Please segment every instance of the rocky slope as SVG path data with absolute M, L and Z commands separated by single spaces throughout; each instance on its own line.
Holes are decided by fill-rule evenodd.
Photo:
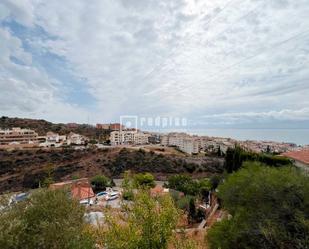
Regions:
M 164 155 L 152 152 L 146 152 L 143 150 L 132 150 L 115 148 L 109 149 L 92 149 L 78 150 L 70 149 L 36 150 L 0 151 L 0 192 L 13 191 L 18 191 L 38 187 L 47 176 L 52 167 L 54 181 L 67 180 L 77 177 L 91 177 L 97 174 L 104 174 L 111 177 L 120 177 L 125 170 L 131 170 L 134 172 L 150 172 L 156 175 L 157 179 L 165 179 L 169 174 L 182 173 L 189 173 L 196 177 L 201 177 L 215 173 L 221 173 L 223 169 L 223 159 L 210 157 L 195 157 L 171 155 Z
M 49 131 L 57 132 L 61 135 L 66 135 L 72 132 L 80 134 L 88 137 L 94 139 L 103 140 L 108 136 L 110 131 L 104 130 L 99 130 L 92 126 L 85 124 L 74 124 L 74 126 L 67 124 L 63 124 L 61 123 L 57 124 L 53 123 L 40 119 L 41 120 L 35 119 L 17 118 L 13 118 L 1 116 L 0 119 L 0 129 L 8 129 L 14 127 L 29 128 L 34 130 L 40 135 L 45 135 Z

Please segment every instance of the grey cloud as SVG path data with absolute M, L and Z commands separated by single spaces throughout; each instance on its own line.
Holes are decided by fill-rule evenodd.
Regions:
M 29 26 L 33 26 L 33 17 L 34 19 L 33 12 L 33 8 L 32 3 L 28 0 L 21 1 L 17 0 L 2 0 L 0 4 L 0 8 L 1 10 L 1 6 L 6 9 L 7 13 L 6 17 L 10 16 L 22 25 Z
M 232 1 L 229 5 L 224 1 L 177 1 L 152 0 L 148 1 L 129 0 L 117 1 L 96 1 L 91 4 L 76 0 L 66 1 L 31 1 L 31 10 L 28 15 L 31 22 L 40 27 L 49 35 L 54 38 L 41 43 L 35 36 L 32 43 L 45 50 L 66 59 L 76 77 L 86 79 L 85 83 L 98 103 L 100 118 L 116 119 L 119 114 L 159 114 L 170 113 L 186 115 L 195 120 L 202 114 L 224 113 L 229 112 L 235 115 L 212 116 L 212 121 L 242 122 L 246 119 L 253 120 L 260 118 L 265 122 L 290 116 L 302 120 L 297 113 L 292 114 L 281 110 L 294 110 L 307 108 L 309 104 L 305 97 L 309 93 L 308 82 L 309 75 L 308 42 L 306 35 L 287 40 L 294 35 L 307 30 L 309 24 L 307 16 L 309 9 L 307 0 L 258 0 Z M 25 76 L 15 68 L 18 79 L 24 78 L 31 82 L 31 77 Z M 31 60 L 24 55 L 18 54 L 18 58 L 25 57 L 26 63 L 31 64 Z M 38 82 L 39 72 L 33 82 Z M 9 65 L 13 68 L 19 65 Z
M 64 93 L 57 90 L 55 80 L 49 77 L 44 70 L 36 68 L 32 63 L 32 58 L 31 54 L 24 50 L 21 40 L 13 35 L 7 30 L 0 27 L 0 84 L 0 111 L 1 115 L 13 116 L 32 117 L 36 118 L 53 117 L 53 120 L 63 121 L 64 120 L 69 121 L 79 113 L 86 113 L 78 107 L 73 107 L 69 104 L 64 104 L 60 97 Z M 66 117 L 63 117 L 61 113 L 65 113 Z M 23 63 L 17 63 L 16 60 Z

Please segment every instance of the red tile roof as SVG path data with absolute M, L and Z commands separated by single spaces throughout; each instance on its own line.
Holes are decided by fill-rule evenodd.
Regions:
M 77 199 L 80 200 L 91 198 L 95 196 L 95 195 L 89 182 L 87 178 L 82 178 L 80 179 L 63 182 L 55 183 L 50 185 L 50 189 L 56 190 L 57 189 L 65 189 L 70 190 L 71 188 L 71 195 L 72 197 Z
M 299 161 L 305 164 L 309 165 L 309 149 L 304 149 L 306 150 L 292 151 L 283 153 L 282 155 L 295 160 L 298 161 Z
M 92 189 L 90 184 L 88 183 L 79 183 L 77 184 L 72 186 L 71 193 L 73 198 L 75 198 L 79 200 L 82 200 L 94 197 L 95 195 Z

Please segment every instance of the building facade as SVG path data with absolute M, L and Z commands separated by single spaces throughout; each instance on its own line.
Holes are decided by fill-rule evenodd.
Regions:
M 149 135 L 141 132 L 132 131 L 128 131 L 124 130 L 125 131 L 115 131 L 111 132 L 110 137 L 111 145 L 115 146 L 120 145 L 128 145 L 132 144 L 133 145 L 137 145 L 148 144 L 148 139 Z
M 67 144 L 70 145 L 82 145 L 86 144 L 86 143 L 88 140 L 88 138 L 82 135 L 71 132 L 67 137 Z
M 35 131 L 30 129 L 12 128 L 13 129 L 4 130 L 0 130 L 0 145 L 11 145 L 18 144 L 22 145 L 31 144 L 38 144 L 38 135 Z
M 109 130 L 110 128 L 110 124 L 96 124 L 96 129 L 98 129 Z
M 180 150 L 188 154 L 195 154 L 199 153 L 199 145 L 200 145 L 199 141 L 196 137 L 188 135 L 189 134 L 183 133 L 169 133 L 169 134 L 161 136 L 161 145 L 166 146 L 172 146 L 176 147 Z
M 102 124 L 98 124 L 100 123 L 96 124 L 96 129 L 100 129 L 107 130 L 117 131 L 125 129 L 124 125 L 123 125 L 119 123 Z

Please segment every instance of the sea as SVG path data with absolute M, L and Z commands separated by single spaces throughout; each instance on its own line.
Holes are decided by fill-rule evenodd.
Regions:
M 211 128 L 199 129 L 191 128 L 187 127 L 186 129 L 170 129 L 152 130 L 154 131 L 163 133 L 174 132 L 184 132 L 192 135 L 207 136 L 221 137 L 226 138 L 231 138 L 242 141 L 246 140 L 269 141 L 281 142 L 292 143 L 302 146 L 309 145 L 309 129 L 257 129 L 230 128 Z
M 231 138 L 238 140 L 261 140 L 268 141 L 283 142 L 294 143 L 298 145 L 309 145 L 309 129 L 195 129 L 187 129 L 187 133 L 191 134 L 211 136 Z

